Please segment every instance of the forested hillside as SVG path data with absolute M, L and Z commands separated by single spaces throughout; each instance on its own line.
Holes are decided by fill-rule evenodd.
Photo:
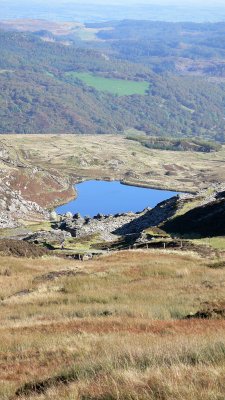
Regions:
M 103 24 L 88 24 L 87 27 L 94 27 L 100 29 L 97 35 L 100 39 L 106 40 L 118 57 L 132 61 L 139 62 L 152 67 L 155 72 L 162 73 L 167 71 L 180 74 L 189 74 L 193 75 L 198 74 L 210 76 L 225 77 L 225 23 L 202 23 L 182 22 L 178 23 L 145 21 L 137 21 L 123 20 L 125 21 Z
M 100 44 L 93 44 L 94 49 L 90 49 L 90 43 L 82 46 L 81 42 L 68 46 L 56 42 L 51 43 L 42 40 L 37 34 L 0 31 L 0 133 L 61 133 L 119 133 L 131 128 L 143 131 L 150 135 L 156 136 L 196 137 L 224 142 L 224 110 L 225 100 L 223 83 L 210 82 L 203 77 L 193 76 L 180 76 L 169 74 L 156 74 L 147 64 L 138 62 L 138 59 L 124 60 L 118 57 L 107 42 Z M 81 77 L 87 77 L 88 81 Z

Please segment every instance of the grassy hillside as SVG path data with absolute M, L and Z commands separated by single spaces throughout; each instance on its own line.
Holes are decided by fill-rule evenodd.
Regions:
M 223 318 L 218 319 L 215 312 L 213 319 L 183 319 L 188 315 L 206 309 L 223 310 L 225 270 L 209 268 L 211 261 L 199 258 L 191 254 L 134 251 L 120 253 L 83 263 L 67 260 L 60 259 L 48 257 L 32 260 L 1 256 L 0 261 L 1 302 L 2 306 L 0 335 L 1 339 L 1 369 L 0 397 L 5 400 L 20 398 L 24 400 L 82 399 L 97 400 L 122 400 L 126 399 L 151 400 L 161 399 L 168 400 L 207 400 L 223 398 L 225 365 L 224 352 L 225 345 L 224 338 L 225 322 Z

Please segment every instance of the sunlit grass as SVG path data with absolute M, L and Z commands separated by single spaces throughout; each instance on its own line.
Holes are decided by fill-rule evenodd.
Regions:
M 122 400 L 126 399 L 143 400 L 194 400 L 222 400 L 224 391 L 225 357 L 224 320 L 183 320 L 186 315 L 201 309 L 204 303 L 224 300 L 225 269 L 209 268 L 209 263 L 217 260 L 204 260 L 191 253 L 152 251 L 128 251 L 105 256 L 88 262 L 80 262 L 50 257 L 32 260 L 9 257 L 0 257 L 0 271 L 10 267 L 10 275 L 0 274 L 0 283 L 2 292 L 0 339 L 0 399 L 11 400 L 17 391 L 21 395 L 20 399 L 55 400 Z M 47 279 L 48 272 L 77 271 L 77 275 L 56 277 L 52 280 Z M 22 296 L 16 293 L 24 289 L 30 290 Z
M 225 236 L 217 236 L 219 237 L 214 237 L 199 239 L 193 240 L 194 243 L 199 244 L 205 244 L 219 250 L 225 250 Z

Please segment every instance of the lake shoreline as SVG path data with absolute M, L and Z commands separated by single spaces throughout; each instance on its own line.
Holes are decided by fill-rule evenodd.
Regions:
M 95 178 L 97 179 L 89 178 L 83 178 L 81 179 L 76 181 L 71 185 L 71 189 L 75 192 L 73 197 L 68 197 L 68 200 L 61 202 L 60 201 L 56 203 L 54 207 L 48 208 L 49 212 L 55 210 L 60 207 L 65 205 L 72 201 L 75 201 L 78 197 L 78 193 L 76 187 L 78 185 L 82 183 L 92 181 L 92 180 L 108 182 L 118 182 L 122 185 L 127 186 L 141 188 L 153 190 L 165 191 L 176 192 L 180 194 L 195 195 L 199 192 L 195 191 L 184 191 L 183 189 L 179 190 L 179 189 L 173 187 L 169 187 L 161 185 L 149 185 L 148 183 L 142 182 L 141 183 L 132 181 L 127 181 L 108 178 L 106 179 L 102 178 Z
M 80 213 L 78 214 L 87 215 L 91 214 L 93 216 L 98 214 L 109 215 L 120 213 L 139 212 L 148 207 L 153 208 L 159 203 L 163 201 L 178 195 L 180 192 L 147 187 L 143 185 L 131 185 L 126 182 L 117 180 L 109 180 L 93 179 L 91 180 L 83 180 L 74 185 L 75 196 L 73 200 L 65 203 L 59 206 L 54 209 L 57 213 L 63 215 L 69 212 L 73 214 Z M 107 202 L 103 200 L 107 198 Z
M 4 171 L 2 175 L 2 190 L 0 198 L 3 202 L 3 207 L 1 211 L 1 228 L 7 228 L 22 225 L 28 222 L 49 219 L 49 210 L 53 211 L 56 207 L 67 203 L 77 197 L 76 187 L 78 183 L 94 179 L 108 181 L 118 181 L 124 185 L 161 190 L 172 190 L 183 193 L 197 193 L 223 181 L 224 181 L 224 166 L 225 146 L 216 154 L 202 154 L 189 152 L 184 156 L 183 152 L 152 150 L 145 148 L 137 143 L 129 141 L 122 137 L 111 135 L 64 135 L 12 135 L 1 135 L 1 146 L 3 150 L 2 167 Z M 9 190 L 8 201 L 11 209 L 7 209 L 5 203 L 5 190 Z M 19 190 L 23 199 L 17 204 L 15 199 Z M 4 179 L 8 177 L 10 185 L 4 189 Z

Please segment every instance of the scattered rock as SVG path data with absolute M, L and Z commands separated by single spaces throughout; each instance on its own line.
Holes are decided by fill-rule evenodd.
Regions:
M 56 229 L 57 230 L 52 229 L 51 231 L 39 231 L 31 235 L 27 236 L 24 240 L 28 242 L 36 244 L 53 243 L 61 244 L 62 243 L 67 239 L 71 238 L 71 234 L 68 232 L 62 230 Z
M 80 275 L 84 275 L 88 274 L 84 271 L 77 268 L 77 269 L 55 271 L 53 271 L 47 274 L 45 274 L 34 279 L 35 282 L 42 281 L 52 281 L 62 277 L 68 277 Z
M 95 234 L 99 234 L 102 240 L 109 241 L 114 240 L 116 236 L 116 230 L 121 229 L 125 225 L 138 218 L 141 214 L 131 213 L 121 214 L 116 214 L 115 216 L 109 215 L 98 214 L 92 218 L 84 218 L 77 214 L 71 219 L 66 218 L 64 221 L 58 224 L 58 228 L 62 230 L 70 233 L 73 237 L 78 238 L 84 237 Z
M 202 310 L 199 311 L 194 314 L 190 314 L 185 317 L 185 319 L 224 319 L 225 317 L 225 302 L 220 302 L 222 303 L 213 304 L 205 303 L 205 304 Z
M 0 188 L 0 228 L 13 228 L 19 226 L 19 220 L 25 220 L 31 218 L 36 219 L 40 219 L 45 220 L 49 218 L 49 214 L 47 210 L 45 210 L 36 203 L 34 202 L 25 200 L 22 196 L 21 193 L 12 189 L 2 180 L 0 180 L 1 183 Z M 1 170 L 0 174 L 5 175 L 5 171 Z

